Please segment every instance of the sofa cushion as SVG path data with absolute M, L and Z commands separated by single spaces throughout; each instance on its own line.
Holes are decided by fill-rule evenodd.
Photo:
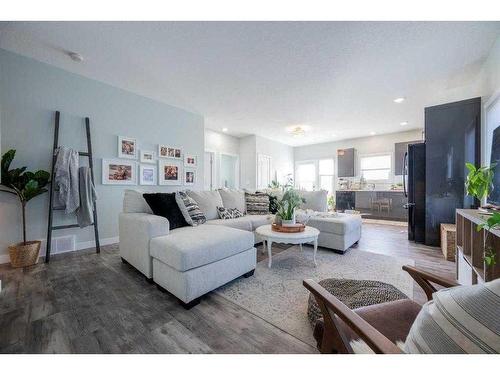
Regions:
M 246 211 L 245 195 L 243 191 L 238 190 L 234 189 L 220 189 L 218 190 L 225 208 L 237 208 L 240 212 L 245 213 Z
M 151 209 L 145 200 L 143 196 L 145 192 L 137 190 L 127 189 L 124 191 L 123 208 L 123 213 L 147 213 L 151 214 L 153 213 Z
M 362 224 L 361 217 L 358 215 L 338 214 L 334 217 L 311 217 L 307 223 L 308 226 L 311 226 L 317 229 L 321 232 L 332 233 L 332 234 L 343 235 L 350 232 L 355 230 L 359 230 Z
M 186 226 L 188 225 L 177 203 L 176 198 L 176 193 L 146 193 L 142 195 L 146 201 L 155 215 L 161 216 L 167 218 L 169 222 L 170 230 Z
M 265 193 L 261 192 L 257 192 L 253 193 L 245 192 L 246 210 L 246 214 L 252 215 L 269 214 L 269 196 Z
M 251 232 L 253 230 L 252 225 L 252 223 L 248 215 L 242 217 L 231 219 L 221 219 L 211 220 L 207 221 L 207 224 L 212 225 L 220 225 L 238 229 L 247 231 Z
M 259 226 L 271 224 L 274 220 L 274 215 L 268 214 L 264 215 L 247 215 L 246 217 L 250 220 L 252 228 L 254 232 Z
M 172 267 L 182 272 L 212 263 L 234 255 L 249 249 L 253 248 L 254 240 L 253 233 L 220 225 L 202 225 L 195 227 L 187 227 L 181 228 L 171 231 L 168 235 L 154 238 L 150 243 L 150 252 L 151 256 Z
M 197 203 L 189 196 L 184 192 L 180 191 L 176 193 L 176 200 L 179 207 L 187 223 L 192 226 L 195 226 L 206 223 L 206 218 L 204 214 L 200 209 Z
M 187 194 L 198 203 L 200 209 L 204 214 L 207 220 L 219 219 L 218 218 L 217 206 L 223 206 L 222 198 L 218 191 L 187 191 Z
M 325 190 L 320 190 L 318 191 L 299 191 L 300 196 L 305 199 L 305 203 L 301 204 L 300 208 L 305 209 L 310 209 L 319 212 L 327 212 L 328 210 L 327 198 L 328 192 Z

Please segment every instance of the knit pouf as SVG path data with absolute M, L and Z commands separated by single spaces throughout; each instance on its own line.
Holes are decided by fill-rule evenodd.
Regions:
M 392 285 L 378 281 L 363 280 L 337 279 L 331 278 L 320 281 L 319 284 L 351 309 L 402 299 L 408 298 L 405 294 Z M 310 293 L 308 304 L 308 318 L 313 328 L 315 327 L 317 320 L 322 318 L 321 311 L 313 295 Z

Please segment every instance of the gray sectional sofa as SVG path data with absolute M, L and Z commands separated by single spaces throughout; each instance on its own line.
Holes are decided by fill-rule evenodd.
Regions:
M 261 241 L 254 233 L 258 226 L 272 223 L 274 215 L 248 215 L 235 219 L 222 220 L 218 218 L 216 207 L 221 206 L 239 209 L 245 211 L 244 193 L 240 191 L 205 191 L 188 193 L 198 204 L 207 217 L 207 223 L 195 227 L 191 226 L 170 230 L 168 219 L 154 215 L 142 195 L 142 191 L 126 190 L 124 195 L 123 210 L 119 217 L 120 254 L 123 261 L 132 265 L 152 281 L 178 298 L 185 308 L 189 308 L 198 303 L 201 296 L 241 276 L 251 276 L 256 266 L 256 249 L 254 245 Z M 312 218 L 308 224 L 320 229 L 319 245 L 343 252 L 361 237 L 361 219 L 354 216 L 340 216 L 336 218 Z M 319 192 L 309 198 L 310 205 L 315 209 L 314 204 L 323 199 Z

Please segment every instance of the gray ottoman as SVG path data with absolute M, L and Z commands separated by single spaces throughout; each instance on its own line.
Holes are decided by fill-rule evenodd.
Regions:
M 343 253 L 361 238 L 361 233 L 362 221 L 361 216 L 357 215 L 339 213 L 335 216 L 329 217 L 312 217 L 306 224 L 319 230 L 320 234 L 318 238 L 318 245 L 322 247 L 328 248 L 340 253 Z

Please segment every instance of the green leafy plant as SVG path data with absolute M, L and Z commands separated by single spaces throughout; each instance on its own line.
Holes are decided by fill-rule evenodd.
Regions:
M 472 163 L 466 163 L 466 166 L 469 171 L 465 184 L 467 194 L 481 200 L 485 198 L 489 195 L 493 188 L 493 182 L 494 170 L 497 164 L 493 164 L 489 166 L 484 166 L 477 169 Z
M 16 154 L 16 150 L 11 149 L 2 156 L 1 165 L 1 178 L 0 185 L 1 185 L 8 189 L 0 189 L 0 191 L 16 195 L 19 199 L 22 207 L 23 237 L 23 243 L 26 244 L 26 206 L 27 202 L 39 195 L 48 191 L 45 187 L 49 182 L 50 174 L 42 169 L 35 172 L 27 171 L 27 167 L 25 167 L 10 169 L 9 168 Z
M 333 195 L 329 195 L 331 196 L 328 196 L 327 200 L 327 204 L 330 209 L 333 210 L 335 209 L 335 197 Z
M 298 191 L 294 189 L 290 188 L 290 189 L 286 190 L 282 198 L 278 203 L 278 208 L 277 215 L 283 220 L 293 220 L 295 209 L 303 203 L 305 203 L 305 199 L 301 197 Z
M 494 249 L 491 245 L 488 245 L 488 237 L 492 230 L 500 229 L 500 213 L 497 212 L 488 218 L 486 222 L 477 226 L 477 231 L 484 229 L 487 231 L 484 237 L 485 253 L 484 260 L 487 265 L 490 266 L 496 265 L 496 253 Z

